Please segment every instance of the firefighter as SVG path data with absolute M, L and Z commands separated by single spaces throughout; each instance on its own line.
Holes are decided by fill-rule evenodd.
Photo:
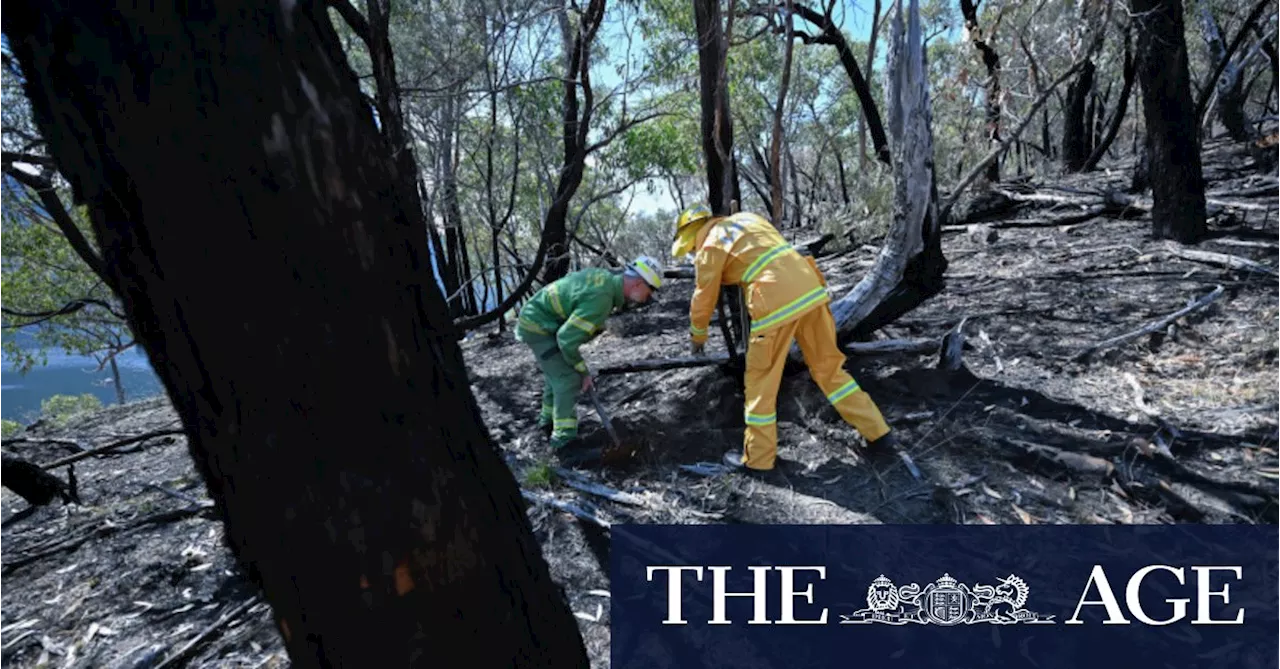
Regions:
M 875 403 L 843 367 L 847 357 L 839 350 L 826 282 L 813 259 L 797 252 L 765 218 L 748 212 L 716 217 L 706 205 L 698 204 L 684 211 L 678 218 L 671 255 L 678 258 L 694 253 L 696 285 L 690 304 L 691 353 L 701 355 L 708 337 L 708 328 L 722 285 L 740 285 L 751 320 L 746 357 L 744 418 L 746 426 L 742 450 L 725 453 L 724 462 L 732 467 L 763 471 L 774 469 L 777 449 L 776 400 L 785 362 L 793 340 L 797 341 L 811 375 L 843 419 L 875 446 L 893 447 L 896 440 Z
M 578 446 L 576 402 L 580 394 L 591 388 L 592 375 L 578 348 L 599 335 L 613 310 L 627 305 L 644 304 L 662 285 L 662 266 L 649 256 L 641 256 L 621 271 L 602 268 L 589 268 L 572 273 L 540 289 L 520 311 L 515 336 L 531 348 L 543 375 L 543 395 L 539 426 L 557 457 L 565 458 L 568 447 Z

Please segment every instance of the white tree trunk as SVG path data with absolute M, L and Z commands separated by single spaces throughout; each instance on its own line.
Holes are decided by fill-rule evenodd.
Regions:
M 888 118 L 895 186 L 893 223 L 873 268 L 850 292 L 833 303 L 832 309 L 839 333 L 844 336 L 858 326 L 893 290 L 902 280 L 910 259 L 924 251 L 924 239 L 937 234 L 938 224 L 930 105 L 918 0 L 908 0 L 905 31 L 903 20 L 903 2 L 896 3 L 886 71 L 888 106 Z

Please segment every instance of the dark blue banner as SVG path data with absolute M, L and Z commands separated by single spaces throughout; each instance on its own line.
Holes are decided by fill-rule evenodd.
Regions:
M 614 525 L 611 532 L 611 666 L 615 669 L 676 667 L 918 669 L 986 667 L 1052 669 L 1274 668 L 1278 666 L 1280 534 L 1276 526 L 1214 525 L 1110 526 L 936 526 Z

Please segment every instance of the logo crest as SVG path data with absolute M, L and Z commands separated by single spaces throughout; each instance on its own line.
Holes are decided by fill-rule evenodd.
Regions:
M 947 573 L 922 588 L 915 582 L 898 588 L 883 574 L 873 581 L 867 592 L 867 608 L 841 615 L 841 624 L 933 624 L 947 626 L 984 623 L 993 624 L 1056 624 L 1050 616 L 1043 616 L 1025 608 L 1030 589 L 1026 582 L 1014 575 L 999 579 L 996 585 L 977 584 L 972 587 L 959 582 Z

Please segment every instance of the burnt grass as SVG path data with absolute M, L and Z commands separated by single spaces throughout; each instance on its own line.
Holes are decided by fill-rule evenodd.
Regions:
M 486 425 L 531 498 L 530 516 L 553 573 L 569 597 L 595 666 L 609 666 L 608 523 L 921 523 L 1014 524 L 1277 523 L 1277 197 L 1275 176 L 1259 176 L 1242 149 L 1218 142 L 1206 148 L 1211 237 L 1194 248 L 1251 260 L 1256 266 L 1237 269 L 1171 254 L 1172 245 L 1150 239 L 1150 218 L 1140 210 L 1091 216 L 1081 194 L 1123 190 L 1130 173 L 1124 163 L 1107 172 L 1006 186 L 1009 191 L 1034 196 L 982 213 L 982 198 L 972 201 L 969 219 L 944 227 L 943 248 L 950 263 L 943 292 L 874 335 L 876 339 L 940 340 L 951 331 L 964 335 L 963 367 L 945 369 L 936 346 L 924 353 L 850 355 L 848 368 L 883 411 L 926 480 L 917 481 L 896 456 L 868 453 L 859 434 L 842 422 L 800 364 L 788 371 L 779 394 L 780 467 L 768 477 L 690 471 L 740 446 L 743 426 L 740 373 L 717 366 L 599 376 L 597 388 L 625 448 L 603 466 L 560 470 L 535 428 L 542 384 L 531 354 L 507 331 L 480 330 L 462 343 Z M 212 626 L 216 628 L 170 667 L 288 667 L 270 615 L 223 546 L 221 525 L 208 515 L 206 493 L 180 437 L 162 437 L 75 464 L 83 505 L 50 504 L 22 518 L 26 503 L 7 489 L 3 493 L 3 663 L 15 667 L 155 667 Z M 672 280 L 657 302 L 619 315 L 583 351 L 594 368 L 638 360 L 687 356 L 688 280 Z M 96 412 L 60 426 L 36 424 L 5 450 L 44 463 L 76 452 L 38 439 L 75 439 L 85 448 L 177 424 L 165 399 L 154 399 Z M 852 288 L 875 262 L 876 240 L 838 239 L 817 258 L 837 296 Z M 1173 314 L 1220 286 L 1221 296 L 1168 326 L 1078 360 L 1080 350 Z M 593 407 L 585 396 L 578 407 L 583 435 L 593 446 L 610 446 Z M 621 502 L 582 490 L 591 483 L 625 495 Z M 813 237 L 812 230 L 784 230 L 794 242 Z M 707 351 L 726 350 L 715 326 Z

